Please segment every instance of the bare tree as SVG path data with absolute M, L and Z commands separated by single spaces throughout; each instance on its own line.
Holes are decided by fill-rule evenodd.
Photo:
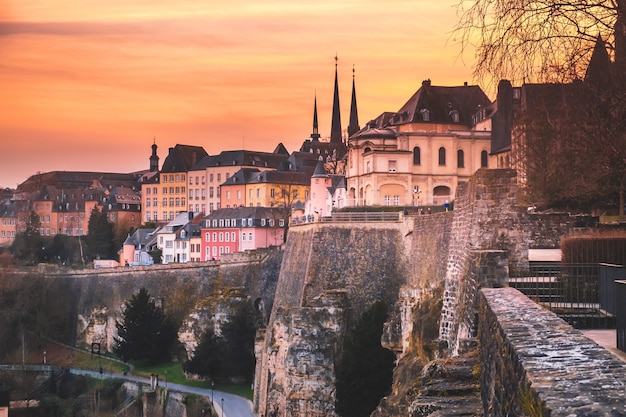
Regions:
M 472 47 L 476 47 L 474 75 L 479 79 L 495 83 L 500 79 L 508 79 L 517 84 L 524 82 L 563 82 L 583 77 L 598 35 L 605 39 L 617 62 L 624 60 L 624 39 L 626 35 L 624 17 L 624 0 L 474 0 L 469 2 L 460 0 L 456 8 L 460 16 L 453 33 L 453 38 L 460 43 L 462 54 Z

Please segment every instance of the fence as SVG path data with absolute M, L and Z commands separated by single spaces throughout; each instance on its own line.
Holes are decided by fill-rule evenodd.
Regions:
M 616 299 L 623 300 L 620 302 L 616 303 L 616 312 L 617 320 L 616 318 L 617 340 L 617 348 L 625 352 L 626 352 L 626 303 L 622 301 L 626 299 L 626 281 L 615 281 L 615 289 Z
M 556 262 L 553 263 L 532 263 L 529 269 L 509 278 L 509 285 L 519 290 L 533 300 L 552 311 L 578 329 L 604 328 L 615 328 L 615 315 L 600 306 L 600 264 L 564 264 Z

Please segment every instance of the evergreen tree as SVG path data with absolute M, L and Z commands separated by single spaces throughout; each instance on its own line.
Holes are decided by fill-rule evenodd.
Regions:
M 360 417 L 370 415 L 383 396 L 390 394 L 395 357 L 392 352 L 383 348 L 380 341 L 387 314 L 387 308 L 384 302 L 377 302 L 363 314 L 353 330 L 349 334 L 346 339 L 342 356 L 337 371 L 336 391 L 337 395 L 336 412 L 343 417 Z
M 39 217 L 34 211 L 31 211 L 25 226 L 25 230 L 22 232 L 17 234 L 11 248 L 15 258 L 21 263 L 27 265 L 34 265 L 41 261 L 45 250 L 43 238 L 40 233 L 40 229 L 41 225 Z
M 222 343 L 220 338 L 217 337 L 212 329 L 207 329 L 203 334 L 200 341 L 195 350 L 193 358 L 187 361 L 183 365 L 183 369 L 187 372 L 209 377 L 214 379 L 223 373 L 221 366 L 222 361 L 221 358 L 224 344 Z
M 91 258 L 114 259 L 115 257 L 114 240 L 115 238 L 112 224 L 108 221 L 106 213 L 104 211 L 100 211 L 96 205 L 91 213 L 88 224 L 88 232 L 86 238 L 86 244 Z
M 194 357 L 184 364 L 184 369 L 189 372 L 211 377 L 211 379 L 245 378 L 247 382 L 251 382 L 254 374 L 255 363 L 254 348 L 254 341 L 256 334 L 255 319 L 257 313 L 250 302 L 239 306 L 222 326 L 221 331 L 221 336 L 216 336 L 211 328 L 203 334 L 201 341 L 195 350 Z
M 169 360 L 177 340 L 177 330 L 174 324 L 169 320 L 151 297 L 146 289 L 142 288 L 139 292 L 126 302 L 122 322 L 116 321 L 116 326 L 118 334 L 115 338 L 116 344 L 112 350 L 124 360 L 146 360 L 152 364 L 158 363 Z
M 245 377 L 247 382 L 251 382 L 253 378 L 255 365 L 254 344 L 256 333 L 255 321 L 256 311 L 251 303 L 247 302 L 238 307 L 226 323 L 224 323 L 221 330 L 224 344 L 222 367 L 223 377 Z

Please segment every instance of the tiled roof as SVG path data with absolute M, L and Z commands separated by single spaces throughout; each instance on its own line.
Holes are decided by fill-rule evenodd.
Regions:
M 162 167 L 161 172 L 186 172 L 190 170 L 199 162 L 208 155 L 202 147 L 198 146 L 184 145 L 178 144 L 173 148 L 169 148 L 169 153 L 164 162 Z

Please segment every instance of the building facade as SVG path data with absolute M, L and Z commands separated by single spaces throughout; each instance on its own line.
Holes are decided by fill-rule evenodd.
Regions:
M 430 80 L 425 80 L 419 89 L 398 112 L 384 113 L 349 138 L 347 176 L 348 206 L 390 206 L 441 205 L 448 203 L 453 199 L 459 182 L 466 181 L 477 169 L 489 167 L 489 155 L 491 148 L 491 132 L 482 125 L 483 131 L 476 128 L 476 113 L 492 104 L 479 86 L 440 87 L 431 85 Z

